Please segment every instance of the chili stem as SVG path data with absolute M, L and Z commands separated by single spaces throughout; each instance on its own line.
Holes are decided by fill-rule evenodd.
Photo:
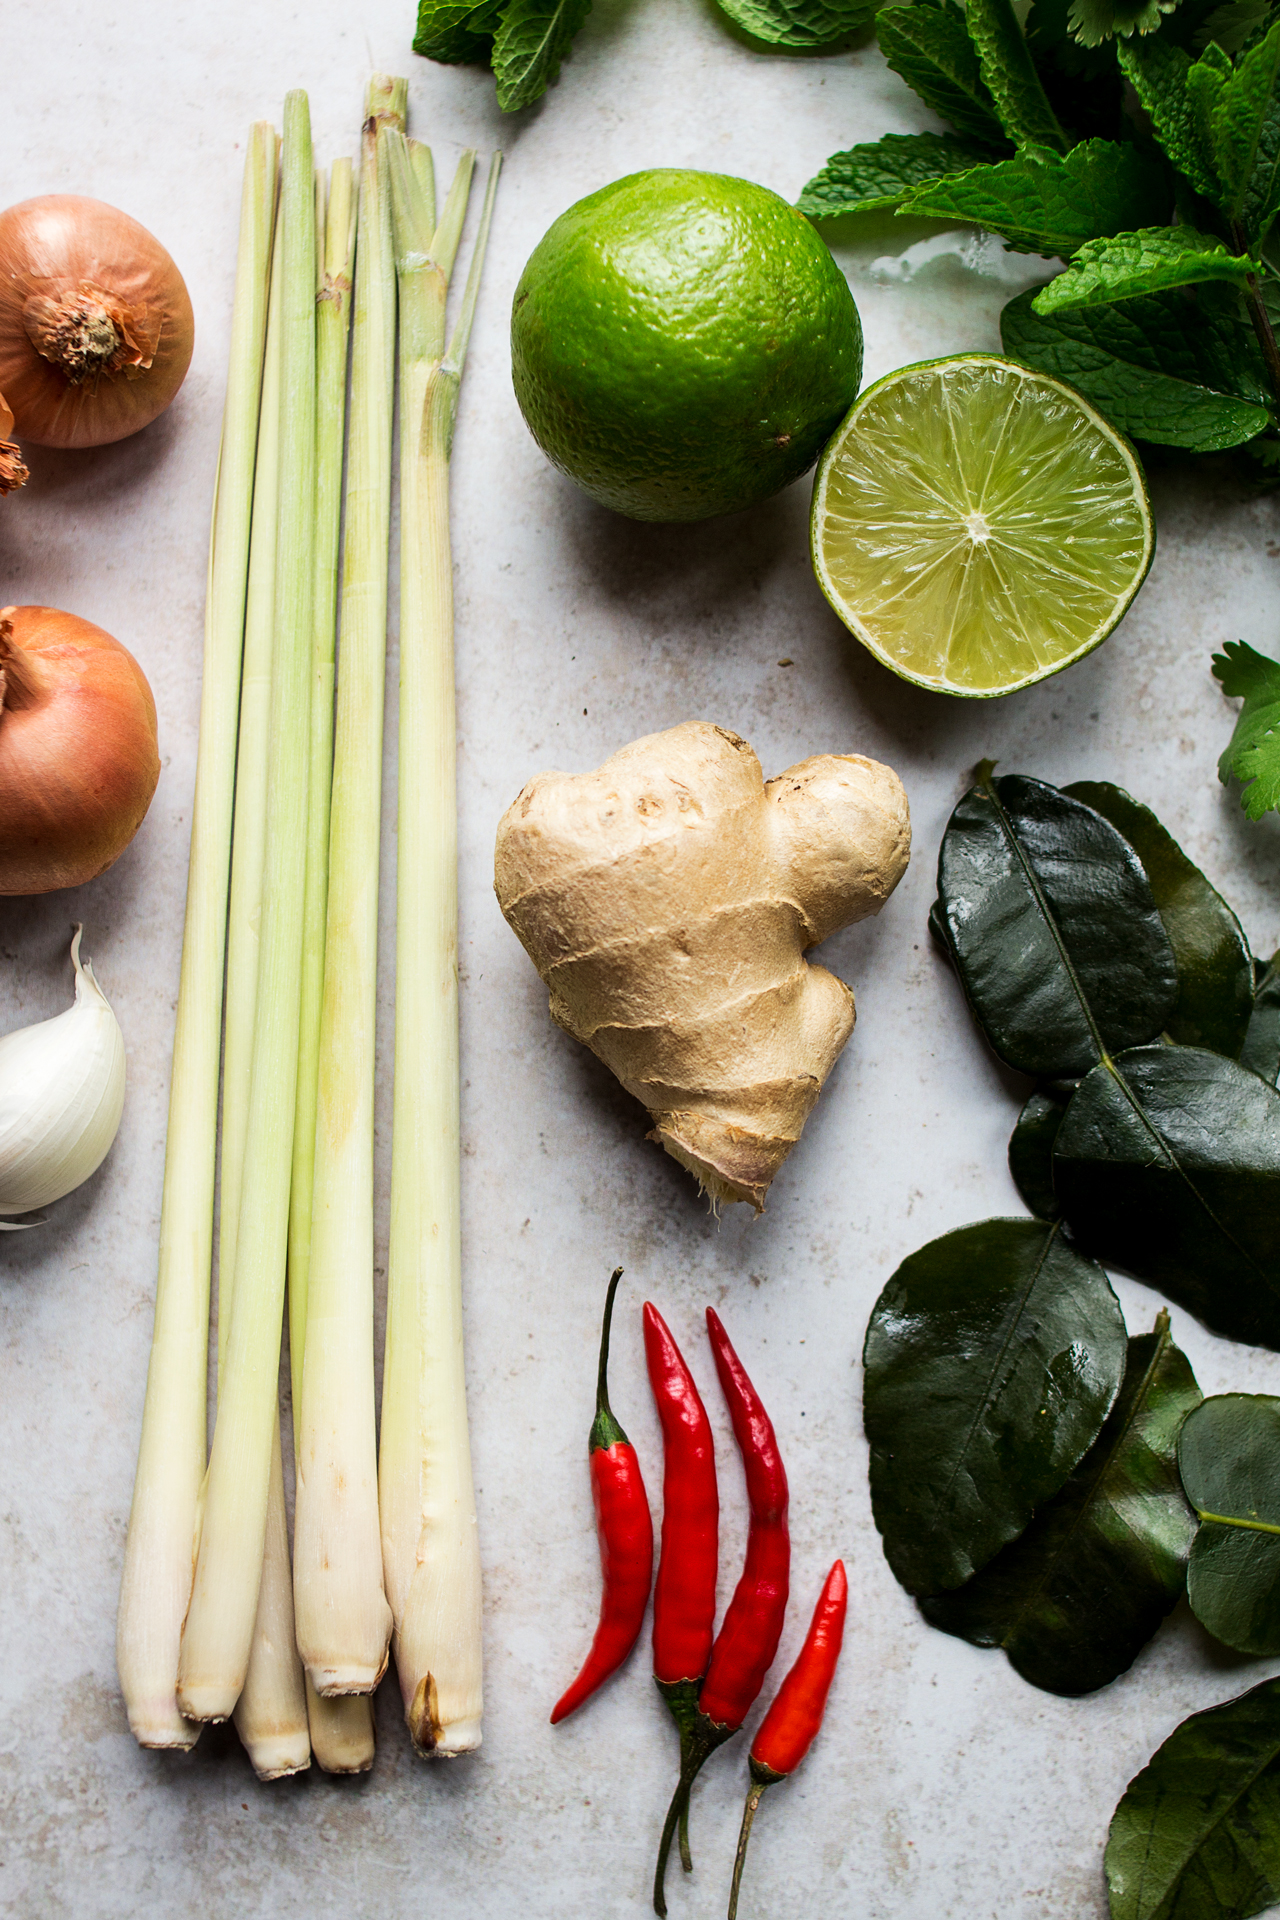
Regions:
M 709 1756 L 737 1732 L 737 1728 L 708 1731 L 705 1723 L 686 1736 L 682 1728 L 681 1771 L 664 1824 L 660 1841 L 655 1877 L 653 1903 L 658 1916 L 666 1916 L 665 1874 L 672 1843 L 682 1825 L 685 1829 L 685 1848 L 687 1848 L 687 1819 L 689 1798 L 694 1782 Z M 692 1871 L 691 1855 L 684 1870 Z M 685 1865 L 685 1852 L 683 1847 L 680 1855 Z
M 757 1782 L 752 1784 L 747 1795 L 737 1848 L 729 1902 L 727 1920 L 736 1920 L 739 1893 L 753 1820 L 763 1794 L 772 1782 Z
M 620 1267 L 615 1269 L 609 1282 L 603 1316 L 598 1366 L 597 1397 L 597 1416 L 604 1414 L 612 1419 L 608 1396 L 607 1377 L 612 1315 L 618 1286 L 624 1270 Z
M 691 1873 L 693 1866 L 689 1836 L 689 1818 L 690 1796 L 686 1795 L 681 1808 L 678 1830 L 678 1843 L 682 1868 L 685 1873 Z

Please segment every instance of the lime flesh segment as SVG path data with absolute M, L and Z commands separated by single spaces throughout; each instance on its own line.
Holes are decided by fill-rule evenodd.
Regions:
M 840 618 L 884 664 L 908 680 L 949 693 L 981 697 L 1011 692 L 1061 670 L 1100 643 L 1117 625 L 1149 570 L 1154 544 L 1153 524 L 1141 466 L 1127 442 L 1071 387 L 996 356 L 968 355 L 897 370 L 858 399 L 825 451 L 815 484 L 812 519 L 813 560 L 819 583 Z

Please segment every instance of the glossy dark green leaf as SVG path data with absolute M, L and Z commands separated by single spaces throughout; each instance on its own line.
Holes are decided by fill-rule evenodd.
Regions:
M 1125 1330 L 1118 1303 L 1102 1270 L 1065 1240 L 1059 1228 L 1030 1220 L 995 1219 L 952 1232 L 907 1258 L 891 1278 L 871 1314 L 864 1350 L 864 1423 L 871 1446 L 870 1482 L 874 1515 L 892 1571 L 908 1592 L 933 1594 L 961 1584 L 1022 1531 L 1038 1506 L 1053 1496 L 1097 1436 L 1118 1390 L 1124 1362 Z
M 1241 1064 L 1275 1086 L 1280 1079 L 1280 954 L 1262 971 L 1257 980 L 1253 1008 L 1239 1056 Z
M 1179 1444 L 1178 1457 L 1184 1489 L 1201 1521 L 1188 1572 L 1188 1595 L 1193 1611 L 1206 1629 L 1224 1644 L 1247 1654 L 1280 1653 L 1280 1400 L 1272 1396 L 1233 1393 L 1210 1398 L 1188 1422 Z
M 1204 1049 L 1156 1045 L 1127 1051 L 1083 1080 L 1068 1108 L 1054 1147 L 1054 1187 L 1072 1231 L 1100 1259 L 1158 1285 L 1218 1333 L 1280 1350 L 1280 1093 L 1240 1065 Z
M 1064 1101 L 1037 1090 L 1022 1107 L 1009 1142 L 1008 1161 L 1011 1174 L 1020 1196 L 1033 1214 L 1046 1222 L 1059 1219 L 1061 1211 L 1053 1188 L 1052 1157 L 1054 1144 L 1065 1110 Z
M 1112 1819 L 1105 1858 L 1111 1920 L 1246 1920 L 1280 1900 L 1280 1679 L 1271 1679 L 1236 1699 L 1190 1717 L 1179 1726 L 1127 1788 Z
M 1120 833 L 1096 811 L 1048 784 L 1019 775 L 983 776 L 956 807 L 943 837 L 938 866 L 939 898 L 956 965 L 972 1009 L 994 1050 L 1011 1066 L 1035 1077 L 1068 1078 L 1085 1073 L 1107 1053 L 1140 1043 L 1161 1033 L 1178 994 L 1174 955 L 1138 856 Z
M 1078 782 L 1064 790 L 1105 816 L 1126 838 L 1140 857 L 1176 958 L 1179 993 L 1165 1028 L 1170 1037 L 1181 1044 L 1206 1047 L 1235 1059 L 1239 1055 L 1253 1006 L 1253 966 L 1251 950 L 1236 915 L 1151 811 L 1121 789 L 1108 782 Z
M 1179 1429 L 1201 1398 L 1190 1364 L 1170 1338 L 1168 1313 L 1161 1311 L 1153 1333 L 1130 1339 L 1123 1385 L 1101 1435 L 1054 1499 L 1038 1510 L 1028 1529 L 960 1590 L 920 1602 L 931 1623 L 981 1646 L 1001 1646 L 1016 1670 L 1035 1687 L 1070 1697 L 1092 1692 L 1127 1670 L 1180 1596 L 1196 1522 L 1179 1483 L 1176 1453 Z

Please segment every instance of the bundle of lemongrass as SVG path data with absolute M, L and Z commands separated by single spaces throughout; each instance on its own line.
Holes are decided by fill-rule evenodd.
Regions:
M 480 1582 L 461 1335 L 455 747 L 449 464 L 456 405 L 496 186 L 495 155 L 458 321 L 447 339 L 444 308 L 476 159 L 464 154 L 437 222 L 431 153 L 404 135 L 407 83 L 377 75 L 369 86 L 358 186 L 348 160 L 315 174 L 306 94 L 288 96 L 282 147 L 270 125 L 254 127 L 246 167 L 228 382 L 213 518 L 198 763 L 163 1196 L 155 1326 L 120 1602 L 117 1660 L 131 1728 L 143 1747 L 189 1749 L 204 1723 L 232 1716 L 260 1778 L 304 1769 L 361 1772 L 373 1764 L 372 1696 L 393 1645 L 408 1722 L 418 1751 L 450 1757 L 481 1742 Z M 394 1140 L 381 1462 L 376 1458 L 373 1354 L 373 1123 L 379 827 L 398 280 L 401 398 L 401 660 Z M 208 1451 L 206 1406 L 220 1040 L 223 1056 L 215 1427 Z M 296 1492 L 291 1569 L 277 1394 L 287 1276 Z

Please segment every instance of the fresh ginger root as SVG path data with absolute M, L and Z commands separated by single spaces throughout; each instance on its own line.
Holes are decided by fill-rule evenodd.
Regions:
M 816 755 L 766 784 L 752 747 L 732 732 L 703 722 L 689 722 L 633 742 L 591 773 L 545 773 L 529 782 L 499 823 L 494 879 L 499 905 L 549 988 L 551 1017 L 604 1061 L 656 1122 L 651 1137 L 690 1170 L 717 1201 L 747 1201 L 761 1212 L 768 1187 L 794 1145 L 855 1020 L 853 994 L 834 974 L 803 959 L 805 951 L 846 925 L 879 911 L 907 867 L 911 838 L 906 793 L 891 769 L 859 756 Z

